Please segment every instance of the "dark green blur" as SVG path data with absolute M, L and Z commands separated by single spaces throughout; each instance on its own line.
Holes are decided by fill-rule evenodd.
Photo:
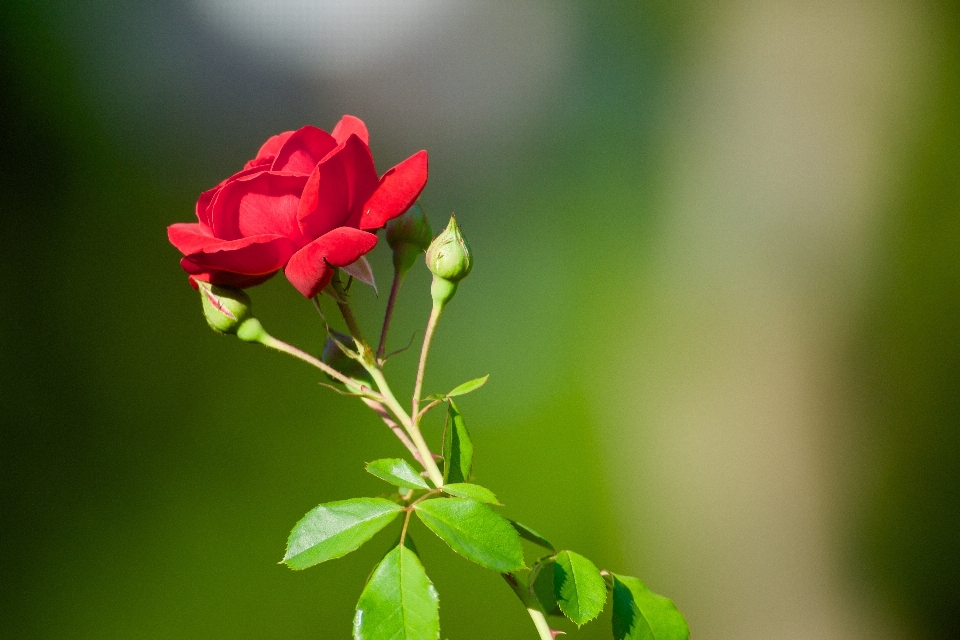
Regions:
M 866 391 L 873 449 L 877 452 L 869 505 L 860 516 L 855 558 L 859 572 L 879 591 L 889 607 L 907 619 L 920 638 L 960 638 L 960 11 L 955 5 L 945 12 L 952 37 L 938 48 L 937 84 L 933 93 L 933 104 L 913 163 L 905 167 L 908 177 L 880 278 L 879 294 L 865 318 L 854 345 L 856 377 Z
M 308 121 L 329 129 L 340 114 L 288 103 L 277 115 L 251 116 L 228 147 L 203 146 L 203 122 L 186 122 L 177 130 L 136 134 L 111 126 L 112 114 L 91 97 L 91 87 L 74 63 L 71 30 L 82 31 L 56 4 L 25 1 L 0 4 L 0 574 L 0 638 L 347 638 L 355 602 L 371 569 L 396 537 L 387 531 L 353 555 L 300 573 L 278 566 L 291 525 L 320 502 L 381 493 L 383 484 L 362 470 L 366 461 L 405 454 L 386 428 L 357 402 L 317 386 L 322 377 L 297 360 L 211 332 L 163 231 L 168 223 L 190 220 L 196 196 L 244 161 L 266 136 Z M 691 8 L 596 1 L 580 8 L 582 58 L 570 101 L 546 113 L 525 140 L 480 172 L 445 172 L 443 154 L 431 155 L 431 181 L 422 200 L 435 230 L 443 227 L 452 205 L 473 250 L 474 269 L 444 314 L 425 386 L 432 393 L 489 373 L 488 385 L 458 403 L 474 436 L 476 479 L 494 491 L 511 516 L 605 568 L 645 579 L 645 566 L 624 566 L 625 539 L 615 527 L 619 484 L 606 473 L 582 379 L 608 326 L 622 316 L 597 312 L 618 301 L 618 258 L 644 251 L 657 227 L 660 97 L 671 80 L 670 63 L 693 16 Z M 955 7 L 944 7 L 951 24 L 921 149 L 905 158 L 902 206 L 889 214 L 895 231 L 875 277 L 881 284 L 850 347 L 850 370 L 871 410 L 867 437 L 879 441 L 876 475 L 851 541 L 850 568 L 918 638 L 960 639 L 960 24 Z M 442 638 L 532 638 L 529 618 L 500 577 L 456 557 L 421 526 L 411 533 L 440 595 Z M 281 276 L 250 291 L 257 316 L 271 334 L 318 355 L 325 341 L 316 311 Z M 390 347 L 399 348 L 425 324 L 430 305 L 429 275 L 421 262 L 405 282 Z M 405 394 L 411 389 L 416 344 L 387 366 Z M 362 324 L 374 336 L 383 304 L 366 291 L 357 295 Z M 85 20 L 112 20 L 121 10 L 112 2 L 89 2 Z M 390 258 L 383 242 L 372 259 L 383 291 L 388 285 Z M 608 638 L 610 611 L 571 637 Z M 438 447 L 439 420 L 424 429 L 432 445 Z M 382 153 L 396 162 L 411 150 L 386 148 Z

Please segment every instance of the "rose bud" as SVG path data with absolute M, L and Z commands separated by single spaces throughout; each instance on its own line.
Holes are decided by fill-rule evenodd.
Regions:
M 201 296 L 203 312 L 210 327 L 219 333 L 235 335 L 242 340 L 248 342 L 258 342 L 267 335 L 259 321 L 252 315 L 250 298 L 243 290 L 226 286 L 213 285 L 206 282 L 197 281 L 198 289 Z
M 396 272 L 403 275 L 412 267 L 418 256 L 430 246 L 433 235 L 429 222 L 418 204 L 414 204 L 403 215 L 388 222 L 385 228 L 387 241 L 393 251 L 393 263 Z
M 458 283 L 469 274 L 472 268 L 472 257 L 469 247 L 461 233 L 453 214 L 446 229 L 433 240 L 426 253 L 426 262 L 429 269 L 434 275 L 431 292 L 435 304 L 441 307 L 453 297 L 456 291 Z
M 336 331 L 330 331 L 333 335 L 328 337 L 324 346 L 321 358 L 323 362 L 352 380 L 356 381 L 358 386 L 364 386 L 372 388 L 373 384 L 372 379 L 361 363 L 347 355 L 341 348 L 338 342 L 348 348 L 355 343 L 352 337 Z

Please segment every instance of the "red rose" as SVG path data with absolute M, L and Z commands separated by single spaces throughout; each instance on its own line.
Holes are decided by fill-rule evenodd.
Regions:
M 270 137 L 244 169 L 199 196 L 196 208 L 198 223 L 176 223 L 167 228 L 169 241 L 184 254 L 181 265 L 196 288 L 195 280 L 244 288 L 259 284 L 283 268 L 288 279 L 304 296 L 313 297 L 331 281 L 334 267 L 346 267 L 376 246 L 377 236 L 370 232 L 405 212 L 418 198 L 427 180 L 427 152 L 420 151 L 378 177 L 368 143 L 368 133 L 362 120 L 345 115 L 330 134 L 311 126 Z

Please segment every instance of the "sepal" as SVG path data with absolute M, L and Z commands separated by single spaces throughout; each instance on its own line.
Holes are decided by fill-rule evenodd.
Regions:
M 323 362 L 348 378 L 357 382 L 358 386 L 366 386 L 372 388 L 373 382 L 369 373 L 360 362 L 347 354 L 345 350 L 349 350 L 349 346 L 353 344 L 353 338 L 337 331 L 331 330 L 326 341 L 321 357 Z

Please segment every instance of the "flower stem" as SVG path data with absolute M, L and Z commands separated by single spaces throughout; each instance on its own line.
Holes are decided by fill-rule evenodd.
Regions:
M 371 349 L 364 339 L 359 325 L 353 313 L 348 301 L 346 292 L 337 273 L 334 277 L 331 283 L 337 295 L 336 303 L 352 337 L 353 337 L 362 356 L 366 360 L 372 357 Z
M 385 312 L 378 348 L 376 354 L 376 358 L 378 362 L 382 362 L 385 352 L 388 333 L 397 297 L 405 275 L 400 270 L 395 269 L 391 288 Z
M 382 395 L 384 403 L 400 421 L 406 430 L 421 456 L 420 460 L 432 482 L 438 487 L 443 486 L 443 477 L 435 461 L 431 452 L 420 431 L 418 426 L 411 421 L 410 417 L 396 399 L 380 369 L 372 365 L 368 370 Z
M 403 525 L 398 546 L 403 546 L 405 541 L 406 534 L 413 509 L 408 507 L 406 511 Z
M 524 588 L 513 574 L 505 572 L 502 576 L 521 601 L 529 614 L 538 632 L 540 640 L 554 640 L 554 635 L 548 623 L 544 614 L 531 599 Z
M 405 429 L 421 456 L 421 462 L 429 477 L 436 487 L 443 487 L 443 477 L 426 442 L 423 437 L 416 421 L 412 420 L 397 400 L 384 376 L 382 371 L 371 350 L 363 338 L 338 276 L 332 280 L 332 285 L 337 295 L 337 304 L 350 331 L 361 352 L 361 360 L 377 386 L 384 404 L 393 412 Z M 422 362 L 419 376 L 422 376 Z M 427 332 L 431 332 L 429 324 Z M 414 410 L 419 409 L 417 403 Z M 435 323 L 432 314 L 431 321 Z
M 265 346 L 291 355 L 319 369 L 331 377 L 344 384 L 349 387 L 355 387 L 356 383 L 320 360 L 301 350 L 289 344 L 268 335 L 261 338 L 258 341 Z M 361 391 L 379 400 L 381 395 L 375 393 L 371 390 Z
M 436 327 L 443 309 L 440 305 L 434 304 L 426 329 L 416 378 L 412 401 L 412 412 L 414 426 L 418 425 L 420 416 L 419 411 L 425 370 L 428 354 Z
M 540 611 L 532 607 L 527 607 L 527 611 L 533 621 L 541 640 L 554 640 L 554 636 L 544 614 Z
M 423 464 L 423 459 L 419 451 L 404 430 L 392 417 L 390 413 L 383 404 L 375 400 L 368 398 L 362 398 L 363 402 L 374 411 L 398 438 L 401 442 L 417 461 Z

